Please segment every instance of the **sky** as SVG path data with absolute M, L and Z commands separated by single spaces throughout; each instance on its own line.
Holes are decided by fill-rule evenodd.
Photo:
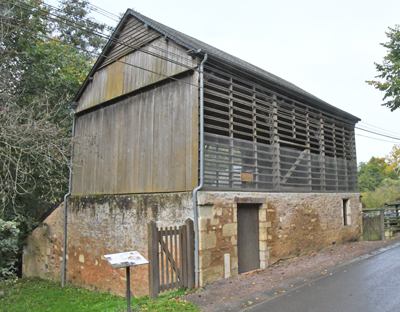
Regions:
M 375 1 L 365 0 L 337 0 L 333 1 L 315 0 L 260 1 L 214 0 L 193 1 L 189 0 L 91 0 L 92 4 L 114 14 L 118 15 L 131 8 L 148 17 L 245 60 L 286 80 L 329 103 L 358 117 L 362 120 L 357 127 L 399 138 L 400 109 L 393 112 L 381 105 L 384 94 L 365 83 L 378 75 L 373 62 L 381 63 L 387 51 L 379 44 L 388 41 L 385 32 L 400 22 L 400 1 L 386 0 Z M 395 143 L 400 144 L 399 140 L 379 136 L 356 129 L 357 162 L 367 162 L 372 156 L 383 157 L 389 154 Z M 94 12 L 94 18 L 114 26 L 117 22 Z

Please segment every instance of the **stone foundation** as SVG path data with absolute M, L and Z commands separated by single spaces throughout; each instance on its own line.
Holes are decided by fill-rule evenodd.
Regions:
M 134 195 L 119 195 L 71 197 L 68 202 L 68 226 L 67 235 L 68 239 L 67 258 L 67 283 L 102 292 L 108 292 L 123 296 L 126 290 L 126 273 L 124 269 L 114 269 L 102 255 L 134 250 L 138 251 L 147 258 L 147 222 L 154 219 L 158 227 L 182 225 L 187 218 L 193 218 L 192 199 L 192 193 L 186 193 Z M 36 276 L 61 282 L 63 242 L 63 205 L 59 206 L 45 221 L 45 225 L 34 230 L 28 241 L 23 257 L 23 277 Z M 131 290 L 135 297 L 148 295 L 148 269 L 147 264 L 131 268 Z
M 251 203 L 259 206 L 258 224 L 259 232 L 259 248 L 260 268 L 263 269 L 276 261 L 344 242 L 357 240 L 362 233 L 362 219 L 358 193 L 319 194 L 227 192 L 198 192 L 199 230 L 199 275 L 200 286 L 213 282 L 219 279 L 238 275 L 238 261 L 237 206 L 242 203 Z M 124 295 L 126 287 L 125 269 L 116 270 L 104 259 L 103 255 L 133 250 L 137 250 L 147 257 L 147 223 L 151 220 L 155 220 L 158 227 L 181 225 L 188 218 L 193 218 L 192 196 L 191 192 L 179 193 L 136 195 L 118 195 L 73 197 L 69 199 L 68 210 L 67 282 L 89 289 Z M 57 281 L 61 280 L 63 225 L 63 206 L 61 205 L 45 220 L 46 225 L 35 230 L 29 238 L 23 257 L 23 276 L 37 276 Z M 148 269 L 146 264 L 131 269 L 132 283 L 131 288 L 134 296 L 148 295 Z M 347 222 L 344 226 L 343 207 L 343 199 L 348 199 Z
M 237 222 L 237 208 L 238 202 L 259 203 L 259 246 L 260 268 L 263 269 L 276 261 L 319 249 L 334 244 L 357 240 L 362 233 L 362 222 L 361 209 L 359 203 L 359 194 L 355 193 L 325 194 L 268 193 L 200 192 L 198 199 L 199 212 L 200 248 L 200 284 L 204 285 L 225 277 L 238 275 Z M 343 225 L 343 199 L 349 199 L 349 207 L 347 213 L 347 225 Z

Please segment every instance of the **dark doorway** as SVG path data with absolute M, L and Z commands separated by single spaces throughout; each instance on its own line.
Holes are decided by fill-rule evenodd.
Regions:
M 259 204 L 237 204 L 237 216 L 238 238 L 238 268 L 239 274 L 260 268 L 259 247 Z
M 347 199 L 342 199 L 343 218 L 343 224 L 344 226 L 348 225 L 348 220 L 347 216 L 348 212 L 348 204 L 349 200 Z

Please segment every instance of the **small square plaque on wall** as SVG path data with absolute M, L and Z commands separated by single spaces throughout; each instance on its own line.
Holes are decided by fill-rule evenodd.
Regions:
M 251 172 L 241 172 L 241 181 L 246 182 L 252 182 L 253 180 L 253 173 Z

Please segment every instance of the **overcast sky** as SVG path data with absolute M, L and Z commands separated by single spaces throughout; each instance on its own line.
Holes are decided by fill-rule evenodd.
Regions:
M 206 0 L 201 1 L 177 0 L 91 0 L 91 3 L 115 14 L 124 13 L 127 8 L 131 8 L 155 20 L 225 51 L 283 78 L 329 103 L 362 119 L 358 126 L 367 129 L 400 138 L 400 110 L 393 112 L 382 106 L 383 93 L 366 84 L 364 80 L 371 80 L 377 75 L 374 62 L 380 63 L 386 51 L 379 43 L 388 41 L 385 33 L 388 28 L 400 23 L 400 0 L 372 0 L 337 0 L 333 1 L 315 0 L 268 1 Z M 377 136 L 367 132 L 356 130 L 357 162 L 368 161 L 372 156 L 383 157 L 388 154 L 397 140 Z M 95 15 L 95 18 L 115 26 L 116 22 L 101 15 Z M 374 137 L 379 140 L 366 138 L 358 135 Z

